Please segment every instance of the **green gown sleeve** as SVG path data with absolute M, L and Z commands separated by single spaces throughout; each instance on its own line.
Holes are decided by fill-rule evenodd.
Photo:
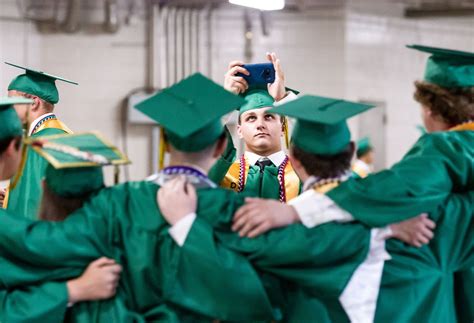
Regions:
M 422 322 L 468 322 L 469 310 L 463 306 L 472 302 L 473 298 L 472 286 L 463 274 L 474 266 L 474 192 L 451 195 L 446 204 L 441 206 L 430 215 L 437 224 L 432 241 L 421 248 L 411 247 L 395 239 L 388 240 L 386 246 L 392 258 L 385 264 L 382 279 L 375 320 L 377 322 Z M 462 284 L 462 289 L 455 288 L 457 283 Z M 464 281 L 455 281 L 461 277 Z M 464 318 L 456 319 L 457 315 Z
M 51 282 L 36 286 L 29 286 L 25 288 L 21 288 L 8 291 L 4 290 L 0 292 L 0 322 L 5 323 L 41 323 L 45 322 L 56 323 L 60 323 L 64 321 L 66 311 L 68 302 L 68 293 L 65 283 L 55 282 Z
M 9 191 L 7 209 L 11 214 L 23 216 L 29 219 L 37 219 L 42 193 L 42 186 L 41 182 L 44 177 L 45 170 L 48 163 L 45 159 L 35 152 L 31 147 L 27 147 L 27 157 L 21 178 L 14 189 Z M 47 128 L 32 136 L 35 137 L 39 137 L 60 134 L 64 134 L 63 130 L 52 128 Z
M 0 267 L 2 271 L 0 282 L 4 289 L 26 284 L 35 284 L 45 280 L 52 280 L 65 279 L 78 276 L 90 262 L 103 256 L 115 259 L 112 244 L 112 235 L 115 219 L 113 215 L 103 216 L 109 214 L 102 208 L 110 206 L 112 200 L 107 193 L 108 189 L 104 189 L 83 208 L 71 215 L 64 222 L 54 222 L 32 221 L 5 213 L 0 216 Z
M 226 125 L 225 130 L 227 140 L 227 144 L 226 148 L 224 152 L 211 168 L 208 173 L 209 179 L 218 184 L 223 180 L 229 169 L 232 165 L 235 159 L 236 155 L 236 149 L 234 145 L 232 137 Z
M 419 140 L 401 161 L 391 168 L 369 176 L 363 179 L 352 179 L 343 183 L 336 188 L 327 193 L 330 198 L 360 221 L 371 227 L 381 227 L 391 223 L 398 222 L 425 212 L 432 212 L 453 192 L 462 192 L 474 189 L 474 131 L 460 131 L 458 132 L 443 132 L 423 135 Z

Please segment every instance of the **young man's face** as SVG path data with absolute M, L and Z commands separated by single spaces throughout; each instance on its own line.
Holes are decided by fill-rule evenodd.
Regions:
M 243 139 L 246 145 L 246 149 L 254 153 L 261 155 L 269 155 L 278 151 L 281 150 L 281 139 L 283 132 L 280 116 L 266 112 L 271 108 L 265 108 L 250 110 L 245 112 L 240 115 L 240 124 L 237 129 L 239 137 Z

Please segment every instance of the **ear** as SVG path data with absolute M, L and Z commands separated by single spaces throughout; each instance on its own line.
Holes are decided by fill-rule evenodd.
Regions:
M 242 125 L 238 124 L 236 130 L 237 128 L 237 133 L 239 138 L 242 139 L 243 139 L 243 135 L 242 133 L 241 126 Z
M 40 98 L 35 96 L 35 97 L 32 98 L 33 102 L 34 101 L 32 104 L 31 110 L 32 112 L 36 112 L 40 109 L 41 105 L 41 100 Z
M 219 158 L 224 152 L 226 148 L 227 144 L 227 137 L 225 136 L 223 136 L 219 138 L 215 147 L 212 157 L 215 158 Z
M 302 165 L 300 161 L 293 155 L 293 150 L 291 146 L 288 153 L 288 156 L 291 164 L 293 168 L 298 169 L 302 168 Z

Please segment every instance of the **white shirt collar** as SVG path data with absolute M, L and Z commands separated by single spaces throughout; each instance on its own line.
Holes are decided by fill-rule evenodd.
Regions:
M 286 154 L 284 153 L 285 152 L 281 150 L 268 156 L 261 156 L 257 154 L 247 151 L 245 152 L 245 156 L 249 163 L 249 165 L 255 165 L 258 160 L 265 157 L 271 160 L 274 165 L 276 166 L 280 166 L 280 165 L 284 160 L 286 158 Z
M 34 129 L 39 121 L 43 120 L 42 119 L 51 115 L 54 115 L 54 113 L 46 113 L 35 119 L 30 125 L 29 131 L 28 135 L 31 136 Z

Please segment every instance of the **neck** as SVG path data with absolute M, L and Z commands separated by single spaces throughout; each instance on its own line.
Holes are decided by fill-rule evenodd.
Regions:
M 189 166 L 195 168 L 200 171 L 204 174 L 207 175 L 214 162 L 212 159 L 208 158 L 203 160 L 195 161 L 189 162 L 191 161 L 184 159 L 186 158 L 180 158 L 180 156 L 170 156 L 170 159 L 169 166 Z
M 278 152 L 282 150 L 281 147 L 281 146 L 273 148 L 263 149 L 254 149 L 246 145 L 245 147 L 245 151 L 246 151 L 256 154 L 260 156 L 266 157 Z

